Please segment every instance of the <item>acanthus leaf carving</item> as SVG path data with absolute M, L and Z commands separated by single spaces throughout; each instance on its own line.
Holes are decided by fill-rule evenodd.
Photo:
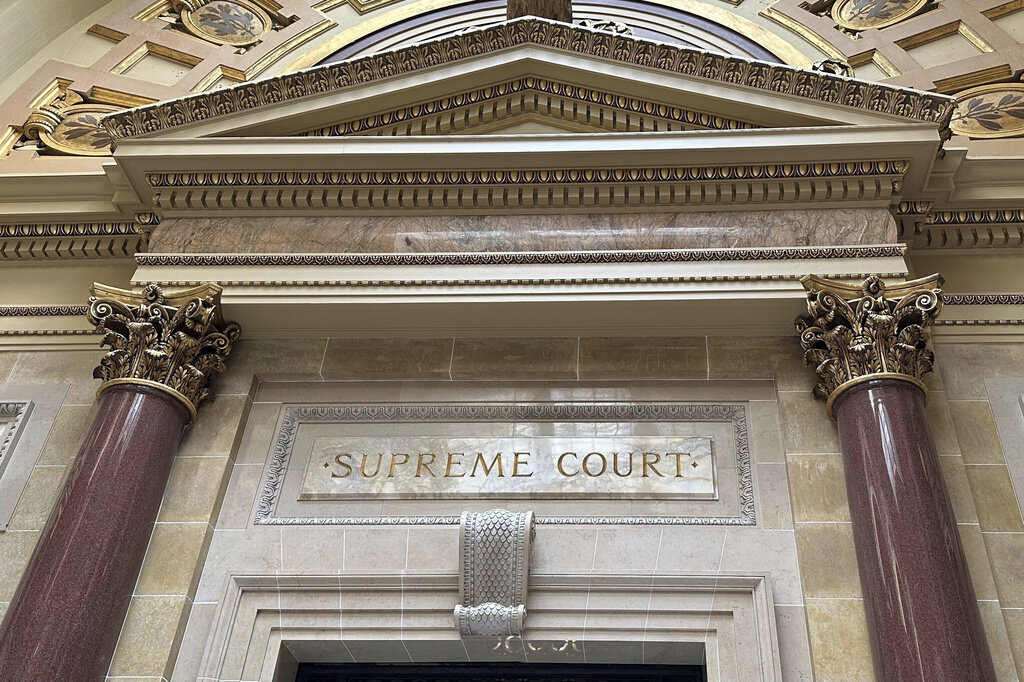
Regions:
M 241 330 L 237 324 L 224 322 L 220 308 L 221 287 L 207 284 L 169 296 L 153 283 L 139 293 L 95 285 L 89 303 L 87 318 L 104 335 L 101 344 L 111 348 L 94 371 L 94 377 L 103 380 L 105 384 L 135 382 L 160 387 L 183 402 L 194 417 L 197 407 L 210 396 L 209 381 L 225 369 L 224 361 Z
M 841 391 L 852 382 L 878 375 L 887 376 L 902 375 L 919 384 L 922 376 L 932 370 L 934 355 L 927 347 L 925 328 L 936 319 L 942 307 L 941 276 L 936 275 L 888 286 L 880 276 L 870 276 L 860 285 L 850 285 L 810 274 L 801 280 L 807 292 L 808 316 L 797 317 L 795 323 L 805 355 L 805 363 L 814 367 L 819 379 L 813 390 L 815 397 L 826 400 L 830 417 L 832 403 Z

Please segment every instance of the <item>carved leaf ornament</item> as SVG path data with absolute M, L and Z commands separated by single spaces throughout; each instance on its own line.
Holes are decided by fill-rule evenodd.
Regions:
M 219 309 L 220 287 L 206 285 L 178 294 L 172 302 L 157 285 L 149 285 L 139 294 L 94 286 L 94 294 L 106 293 L 105 298 L 95 295 L 90 298 L 88 318 L 104 335 L 101 343 L 111 348 L 94 371 L 94 377 L 109 382 L 140 380 L 161 385 L 191 406 L 191 413 L 210 395 L 208 387 L 210 379 L 224 370 L 224 362 L 241 330 L 236 323 L 223 323 Z
M 841 388 L 849 382 L 873 375 L 905 375 L 917 381 L 933 367 L 934 355 L 927 347 L 925 327 L 935 320 L 941 308 L 941 276 L 932 276 L 888 287 L 879 276 L 870 276 L 858 287 L 813 276 L 805 277 L 802 281 L 807 291 L 808 316 L 798 317 L 795 323 L 805 355 L 806 364 L 814 366 L 819 380 L 813 390 L 815 397 L 829 401 L 828 409 Z

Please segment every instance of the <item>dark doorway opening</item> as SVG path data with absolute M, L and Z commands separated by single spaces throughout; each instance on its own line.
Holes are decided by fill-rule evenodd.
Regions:
M 330 664 L 304 663 L 299 665 L 296 682 L 549 682 L 705 682 L 704 666 L 682 665 L 629 665 L 573 664 L 489 663 L 373 664 Z

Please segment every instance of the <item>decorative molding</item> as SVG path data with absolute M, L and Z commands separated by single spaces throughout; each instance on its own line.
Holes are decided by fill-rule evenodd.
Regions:
M 493 509 L 486 512 L 463 512 L 460 518 L 460 604 L 454 608 L 455 626 L 461 636 L 521 636 L 523 631 L 529 571 L 530 553 L 534 531 L 534 516 L 532 512 L 513 512 L 501 509 Z
M 0 444 L 0 475 L 1 477 L 20 436 L 27 416 L 31 411 L 34 404 L 30 401 L 9 401 L 0 403 L 0 426 L 7 427 L 0 432 L 4 434 L 3 440 Z
M 973 210 L 944 210 L 936 211 L 929 215 L 925 227 L 923 248 L 999 248 L 1024 246 L 1024 208 L 1005 209 Z
M 237 324 L 223 322 L 220 301 L 221 288 L 211 283 L 167 296 L 158 286 L 148 285 L 139 293 L 96 284 L 89 302 L 88 320 L 104 332 L 103 344 L 111 348 L 94 371 L 94 377 L 103 380 L 100 390 L 109 385 L 123 383 L 138 383 L 163 390 L 183 403 L 195 420 L 197 407 L 210 395 L 208 386 L 212 377 L 224 370 L 224 361 L 240 331 Z
M 70 305 L 62 305 L 60 306 L 48 305 L 42 306 L 0 306 L 0 317 L 21 317 L 44 316 L 77 316 L 86 315 L 88 311 L 88 306 Z
M 60 237 L 67 238 L 125 236 L 137 236 L 139 233 L 134 222 L 103 222 L 99 223 L 54 223 L 32 224 L 0 224 L 0 239 L 8 239 Z
M 1018 293 L 1004 293 L 1002 294 L 943 294 L 943 303 L 946 305 L 1024 305 L 1024 294 Z
M 138 254 L 135 261 L 141 266 L 217 267 L 224 266 L 415 266 L 557 264 L 685 262 L 832 259 L 837 258 L 870 258 L 903 257 L 906 251 L 905 244 L 889 245 L 711 249 L 677 249 L 625 251 L 457 253 L 284 254 Z
M 843 78 L 835 75 L 719 54 L 530 17 L 506 22 L 475 31 L 262 80 L 115 113 L 102 120 L 114 140 L 169 129 L 243 111 L 336 91 L 354 84 L 365 83 L 528 44 L 726 83 L 757 90 L 795 96 L 903 118 L 936 123 L 941 130 L 948 128 L 954 101 L 943 95 Z
M 29 329 L 25 330 L 0 330 L 0 337 L 37 336 L 77 336 L 100 335 L 102 332 L 90 329 Z
M 819 379 L 813 390 L 815 398 L 826 400 L 826 410 L 831 418 L 834 400 L 848 387 L 873 376 L 903 377 L 918 384 L 924 374 L 932 370 L 934 355 L 928 348 L 924 330 L 938 315 L 942 307 L 941 277 L 936 275 L 887 286 L 881 276 L 868 276 L 861 285 L 851 285 L 808 274 L 801 281 L 807 291 L 808 316 L 797 317 L 795 323 L 805 355 L 805 363 L 814 366 Z
M 509 108 L 517 114 L 536 112 L 562 120 L 579 122 L 613 131 L 639 129 L 649 130 L 662 128 L 671 129 L 671 125 L 717 130 L 752 129 L 763 127 L 754 123 L 637 98 L 632 98 L 575 85 L 529 76 L 480 89 L 358 119 L 343 122 L 304 132 L 299 136 L 321 136 L 423 134 L 445 134 L 506 118 L 506 107 L 500 104 L 495 112 L 488 105 L 498 99 L 507 100 L 516 96 L 516 106 Z M 591 107 L 601 111 L 606 109 L 638 115 L 636 123 L 627 129 L 624 117 L 592 115 Z M 471 116 L 472 122 L 467 122 L 456 112 L 471 107 L 481 107 L 488 104 L 485 116 Z M 557 102 L 535 102 L 529 95 L 556 96 L 569 103 L 561 108 Z M 442 123 L 439 114 L 450 114 Z
M 279 517 L 275 514 L 285 475 L 300 425 L 305 423 L 444 422 L 537 421 L 711 421 L 732 423 L 735 436 L 736 463 L 739 483 L 740 511 L 738 516 L 709 517 L 657 516 L 579 516 L 538 517 L 535 523 L 555 525 L 706 525 L 751 526 L 756 524 L 746 413 L 743 404 L 623 403 L 501 403 L 497 404 L 363 404 L 286 406 L 258 501 L 254 521 L 258 525 L 452 525 L 460 523 L 460 517 L 440 516 Z
M 932 323 L 936 326 L 1020 326 L 1024 325 L 1024 319 L 955 319 L 953 320 L 937 320 Z
M 867 160 L 827 163 L 769 164 L 677 167 L 665 168 L 611 168 L 514 170 L 504 169 L 481 170 L 393 171 L 243 171 L 146 173 L 146 181 L 154 189 L 209 187 L 377 187 L 423 187 L 465 185 L 490 185 L 577 184 L 598 185 L 628 182 L 671 183 L 743 180 L 893 177 L 895 182 L 904 176 L 910 165 L 908 160 Z
M 109 258 L 130 257 L 146 247 L 146 238 L 134 222 L 103 222 L 93 223 L 0 224 L 0 260 L 62 259 L 67 258 Z
M 217 285 L 235 287 L 322 287 L 379 288 L 400 286 L 406 288 L 439 287 L 530 286 L 672 284 L 699 282 L 740 282 L 799 281 L 802 276 L 793 274 L 771 274 L 763 275 L 674 276 L 638 277 L 539 278 L 526 278 L 399 280 L 214 280 Z M 199 286 L 202 282 L 195 280 L 161 280 L 153 283 L 161 286 L 174 287 Z M 826 275 L 832 279 L 862 279 L 870 273 L 837 273 Z M 906 275 L 906 271 L 894 273 L 881 273 L 882 278 L 901 278 Z
M 963 210 L 943 210 L 935 211 L 931 216 L 929 223 L 935 225 L 973 225 L 996 224 L 1015 224 L 1024 223 L 1024 208 L 1015 208 L 1011 209 Z
M 27 120 L 23 129 L 25 138 L 37 140 L 51 153 L 78 156 L 110 156 L 112 140 L 107 130 L 101 123 L 102 117 L 113 112 L 122 111 L 121 107 L 105 104 L 85 103 L 81 95 L 64 87 L 52 101 L 34 110 Z

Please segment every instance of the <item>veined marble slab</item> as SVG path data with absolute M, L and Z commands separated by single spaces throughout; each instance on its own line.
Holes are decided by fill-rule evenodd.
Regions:
M 712 437 L 610 436 L 457 437 L 404 435 L 393 437 L 321 437 L 313 440 L 299 500 L 509 498 L 571 499 L 580 497 L 615 499 L 685 499 L 714 500 L 717 496 Z

